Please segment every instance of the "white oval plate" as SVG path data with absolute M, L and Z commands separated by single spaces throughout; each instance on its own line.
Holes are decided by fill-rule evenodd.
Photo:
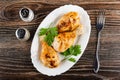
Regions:
M 53 69 L 45 67 L 40 61 L 39 58 L 39 53 L 41 52 L 38 52 L 39 44 L 40 44 L 39 39 L 38 33 L 39 33 L 40 28 L 44 28 L 49 26 L 50 24 L 54 22 L 54 25 L 60 18 L 60 17 L 66 13 L 71 12 L 69 11 L 74 11 L 79 13 L 80 17 L 80 22 L 83 26 L 84 34 L 82 34 L 78 42 L 79 45 L 80 43 L 81 47 L 81 52 L 82 50 L 81 54 L 76 57 L 75 56 L 77 62 L 82 55 L 88 43 L 90 35 L 91 29 L 90 19 L 89 16 L 86 11 L 82 8 L 76 5 L 65 5 L 63 6 L 62 6 L 54 10 L 42 21 L 37 30 L 34 36 L 33 41 L 31 47 L 31 57 L 33 65 L 40 73 L 50 76 L 53 76 L 60 75 L 60 74 L 65 72 L 71 68 L 75 63 L 67 61 L 67 60 L 63 62 L 58 66 L 60 67 L 55 68 L 51 68 Z M 60 59 L 62 59 L 62 57 L 63 56 L 59 55 Z

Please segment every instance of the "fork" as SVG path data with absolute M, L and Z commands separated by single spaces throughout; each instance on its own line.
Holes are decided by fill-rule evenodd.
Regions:
M 98 52 L 99 54 L 100 42 L 100 38 L 101 32 L 104 27 L 105 21 L 105 10 L 100 10 L 98 14 L 96 25 L 97 33 L 97 39 L 98 37 L 97 42 L 97 46 L 95 55 L 95 59 L 94 68 L 94 72 L 97 73 L 98 72 L 100 67 L 99 55 Z

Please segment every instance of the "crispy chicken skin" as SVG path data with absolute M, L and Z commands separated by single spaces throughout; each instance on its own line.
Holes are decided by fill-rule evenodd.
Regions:
M 54 68 L 58 66 L 60 62 L 59 59 L 58 55 L 55 50 L 44 41 L 41 41 L 42 49 L 40 55 L 40 59 L 42 63 L 46 66 L 50 68 Z
M 59 32 L 72 31 L 76 29 L 76 28 L 80 26 L 80 20 L 79 16 L 77 12 L 70 12 L 68 13 L 63 15 L 60 20 L 59 20 L 57 25 L 58 29 Z
M 71 44 L 72 46 L 75 41 L 76 37 L 76 32 L 74 31 L 72 32 L 67 32 L 59 33 L 58 36 L 55 37 L 53 42 L 52 45 L 55 50 L 59 52 L 63 52 L 67 50 L 69 47 L 70 49 Z

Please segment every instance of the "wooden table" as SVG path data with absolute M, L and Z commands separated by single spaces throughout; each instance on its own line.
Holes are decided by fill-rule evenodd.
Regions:
M 13 79 L 22 80 L 120 80 L 120 1 L 118 0 L 105 0 L 107 1 L 101 0 L 90 0 L 92 1 L 86 0 L 57 0 L 59 1 L 53 0 L 0 0 L 0 80 L 15 80 Z M 87 11 L 90 16 L 92 28 L 91 34 L 90 38 L 89 43 L 83 55 L 79 61 L 68 71 L 61 75 L 53 77 L 49 77 L 41 74 L 33 67 L 30 56 L 30 49 L 32 40 L 35 32 L 38 26 L 41 22 L 51 11 L 60 6 L 66 4 L 74 4 L 78 5 L 82 7 Z M 100 63 L 101 65 L 100 70 L 98 74 L 93 73 L 93 67 L 94 57 L 96 46 L 96 41 L 97 41 L 95 24 L 97 13 L 100 9 L 105 9 L 106 11 L 106 22 L 104 30 L 102 31 L 101 40 L 101 46 L 99 55 L 100 57 Z M 34 11 L 35 15 L 35 17 L 33 21 L 29 23 L 25 22 L 23 22 L 20 18 L 18 14 L 20 8 L 24 7 L 22 6 L 26 6 L 30 8 Z M 31 36 L 30 40 L 26 42 L 21 42 L 16 39 L 15 32 L 18 27 L 24 27 L 30 30 Z

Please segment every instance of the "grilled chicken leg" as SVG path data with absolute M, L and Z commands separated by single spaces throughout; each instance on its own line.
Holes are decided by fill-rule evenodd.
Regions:
M 71 47 L 71 45 L 73 45 L 75 41 L 76 37 L 76 32 L 74 31 L 72 32 L 67 32 L 59 33 L 58 36 L 55 37 L 53 42 L 52 45 L 55 50 L 59 52 L 63 52 L 67 50 L 67 49 Z
M 42 49 L 40 55 L 40 59 L 42 63 L 46 66 L 50 68 L 54 68 L 58 66 L 60 62 L 59 59 L 58 55 L 55 50 L 44 41 L 41 41 Z
M 57 25 L 58 29 L 59 32 L 72 31 L 76 29 L 76 28 L 80 26 L 80 20 L 79 16 L 77 12 L 70 12 L 62 16 L 60 20 L 59 20 Z

